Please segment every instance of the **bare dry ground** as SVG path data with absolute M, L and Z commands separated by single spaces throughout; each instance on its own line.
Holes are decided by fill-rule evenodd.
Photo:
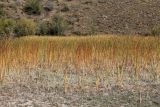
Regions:
M 76 75 L 72 74 L 72 76 L 69 81 L 70 82 L 69 87 L 66 93 L 64 93 L 63 78 L 63 74 L 58 73 L 49 71 L 50 70 L 42 70 L 38 69 L 40 70 L 31 70 L 31 72 L 29 75 L 27 71 L 26 72 L 22 72 L 17 75 L 17 72 L 12 72 L 5 78 L 7 78 L 0 87 L 0 103 L 1 107 L 159 107 L 160 105 L 160 84 L 158 84 L 150 82 L 146 82 L 138 81 L 129 83 L 122 86 L 119 86 L 115 84 L 110 85 L 107 87 L 101 85 L 99 89 L 97 90 L 95 86 L 95 82 L 92 80 L 96 79 L 92 76 L 85 77 L 87 78 L 82 81 L 85 83 L 89 83 L 90 85 L 82 87 L 77 86 L 79 85 L 75 85 L 73 84 L 77 82 L 76 79 Z

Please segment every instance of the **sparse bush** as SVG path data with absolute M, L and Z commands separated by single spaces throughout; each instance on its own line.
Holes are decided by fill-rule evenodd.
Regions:
M 42 8 L 41 3 L 40 5 L 39 0 L 30 0 L 26 1 L 26 3 L 24 7 L 24 11 L 28 14 L 30 15 L 34 14 L 39 15 L 41 14 Z
M 34 35 L 36 33 L 37 25 L 33 20 L 27 19 L 21 19 L 19 20 L 18 20 L 15 28 L 15 32 L 16 36 L 21 36 Z
M 50 33 L 51 23 L 48 21 L 43 21 L 45 22 L 41 22 L 39 25 L 37 33 L 39 35 L 49 35 Z
M 5 13 L 3 7 L 5 6 L 1 5 L 0 6 L 0 18 L 2 15 L 3 17 Z
M 8 37 L 13 35 L 14 34 L 15 22 L 14 20 L 10 19 L 0 19 L 0 36 L 3 37 L 1 36 L 6 37 Z
M 160 26 L 158 27 L 154 27 L 151 31 L 151 35 L 155 36 L 159 36 L 160 34 Z
M 68 27 L 68 24 L 63 17 L 59 16 L 55 16 L 54 18 L 49 21 L 45 21 L 39 24 L 39 27 L 37 33 L 39 35 L 64 35 L 64 34 Z
M 59 16 L 54 17 L 51 21 L 50 32 L 48 32 L 52 35 L 64 35 L 65 32 L 68 28 L 68 24 L 65 19 L 61 16 L 57 15 Z

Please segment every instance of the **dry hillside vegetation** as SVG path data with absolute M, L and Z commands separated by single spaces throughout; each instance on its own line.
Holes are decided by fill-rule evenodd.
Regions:
M 39 3 L 41 7 L 41 9 L 36 12 L 34 11 L 30 11 L 29 13 L 24 11 L 24 7 L 26 3 L 29 0 L 1 0 L 0 3 L 3 7 L 6 14 L 1 17 L 7 17 L 16 19 L 20 18 L 25 17 L 32 19 L 36 21 L 49 20 L 51 17 L 56 15 L 57 13 L 62 15 L 70 24 L 70 28 L 66 34 L 92 34 L 96 33 L 101 34 L 107 33 L 122 34 L 141 34 L 146 35 L 150 34 L 150 31 L 155 27 L 160 26 L 160 6 L 159 8 L 160 1 L 158 0 L 40 0 Z

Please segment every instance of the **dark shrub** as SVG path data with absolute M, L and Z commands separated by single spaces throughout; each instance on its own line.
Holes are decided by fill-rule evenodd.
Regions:
M 5 6 L 1 5 L 0 6 L 0 17 L 3 17 L 5 13 L 3 7 Z
M 39 0 L 28 0 L 28 2 L 27 0 L 23 10 L 28 14 L 30 15 L 35 14 L 36 15 L 40 15 L 42 10 L 42 7 L 40 3 L 39 4 Z
M 51 35 L 64 35 L 65 32 L 68 28 L 68 24 L 65 19 L 61 16 L 57 15 L 59 16 L 55 16 L 51 21 L 50 32 Z
M 68 23 L 65 21 L 63 17 L 59 16 L 55 16 L 54 18 L 49 21 L 45 21 L 40 23 L 39 26 L 37 33 L 39 35 L 64 35 L 64 34 L 68 27 Z

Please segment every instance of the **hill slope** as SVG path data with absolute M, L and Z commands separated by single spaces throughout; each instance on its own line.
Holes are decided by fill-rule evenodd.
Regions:
M 105 33 L 120 34 L 148 34 L 153 27 L 158 26 L 160 25 L 160 5 L 159 7 L 160 1 L 158 0 L 40 0 L 40 4 L 41 3 L 43 7 L 42 14 L 38 15 L 27 15 L 27 14 L 23 12 L 23 7 L 25 3 L 26 0 L 1 0 L 0 3 L 3 7 L 7 17 L 13 18 L 18 19 L 16 18 L 24 17 L 31 18 L 37 20 L 46 20 L 50 19 L 53 15 L 59 14 L 63 15 L 66 20 L 70 23 L 70 27 L 67 33 L 70 34 L 82 34 L 97 33 L 101 34 Z M 51 6 L 54 8 L 50 11 L 46 10 Z

